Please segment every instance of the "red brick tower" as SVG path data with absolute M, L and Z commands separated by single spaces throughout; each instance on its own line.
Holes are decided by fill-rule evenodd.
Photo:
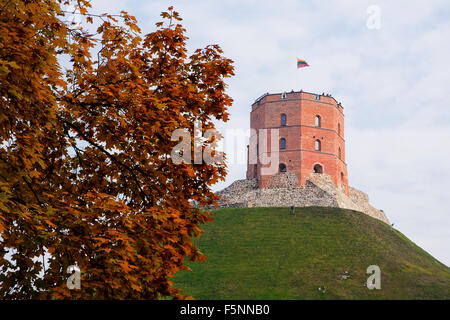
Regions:
M 278 172 L 294 173 L 297 177 L 299 186 L 304 184 L 311 173 L 321 173 L 329 175 L 337 187 L 342 188 L 348 194 L 347 166 L 345 160 L 344 120 L 343 107 L 330 95 L 320 95 L 301 91 L 297 92 L 270 94 L 266 94 L 256 100 L 253 104 L 250 119 L 250 128 L 256 130 L 250 140 L 250 150 L 255 150 L 258 155 L 258 160 L 257 164 L 248 163 L 247 170 L 247 179 L 258 178 L 260 188 L 266 187 L 272 175 L 261 175 L 261 168 L 268 166 L 262 165 L 260 159 L 265 150 L 270 157 L 271 152 L 270 130 L 279 129 L 279 140 L 275 152 L 279 152 L 279 165 Z M 268 148 L 259 148 L 258 129 L 268 129 Z

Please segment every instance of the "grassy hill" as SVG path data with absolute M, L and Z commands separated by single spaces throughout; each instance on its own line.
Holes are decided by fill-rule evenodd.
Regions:
M 181 271 L 173 278 L 175 286 L 198 299 L 450 299 L 450 269 L 413 243 L 401 233 L 382 222 L 356 211 L 321 207 L 296 208 L 296 215 L 289 215 L 290 208 L 239 208 L 215 210 L 215 222 L 204 226 L 205 233 L 195 242 L 208 257 L 205 262 L 189 264 L 192 271 Z M 364 284 L 369 276 L 366 272 L 368 265 L 378 265 L 381 269 L 381 290 L 369 290 Z M 349 279 L 342 278 L 346 271 Z M 319 287 L 326 288 L 320 292 Z

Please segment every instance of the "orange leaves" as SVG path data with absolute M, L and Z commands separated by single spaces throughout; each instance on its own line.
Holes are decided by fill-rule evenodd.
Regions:
M 232 100 L 225 92 L 226 84 L 222 81 L 233 74 L 232 61 L 222 56 L 220 46 L 211 46 L 187 55 L 185 30 L 175 22 L 182 20 L 172 7 L 161 16 L 169 23 L 158 23 L 155 31 L 141 38 L 136 19 L 124 11 L 120 17 L 106 14 L 95 38 L 86 32 L 74 32 L 55 13 L 62 13 L 56 1 L 17 1 L 17 5 L 5 7 L 0 22 L 1 43 L 0 50 L 0 95 L 4 103 L 0 104 L 0 143 L 9 146 L 0 152 L 0 235 L 4 241 L 0 242 L 0 251 L 9 247 L 17 251 L 14 262 L 30 267 L 19 276 L 11 273 L 0 285 L 0 296 L 15 299 L 35 297 L 47 298 L 122 299 L 156 299 L 162 295 L 182 298 L 168 278 L 183 268 L 185 257 L 200 261 L 206 257 L 198 251 L 189 237 L 201 235 L 200 225 L 213 219 L 206 213 L 192 207 L 192 201 L 207 205 L 216 199 L 209 185 L 222 179 L 225 174 L 225 164 L 193 164 L 175 165 L 170 159 L 172 148 L 171 133 L 178 128 L 192 129 L 194 121 L 207 121 L 227 118 L 227 108 Z M 60 272 L 77 262 L 83 273 L 81 291 L 69 291 L 65 285 L 66 275 Z M 52 260 L 45 267 L 45 281 L 35 281 L 43 265 L 32 258 L 39 257 L 46 249 Z M 89 1 L 80 0 L 80 11 L 91 24 L 95 16 L 89 14 Z M 72 60 L 63 74 L 58 63 L 61 54 L 67 54 Z M 11 294 L 10 287 L 20 288 Z M 5 266 L 0 258 L 0 268 Z
M 206 255 L 200 253 L 200 255 L 198 257 L 198 262 L 202 262 L 206 260 L 207 256 L 206 258 Z
M 139 292 L 143 291 L 143 288 L 139 286 L 133 282 L 132 281 L 130 285 L 132 289 L 137 291 Z
M 88 14 L 87 13 L 87 8 L 83 6 L 79 8 L 80 13 L 84 15 Z
M 196 172 L 194 171 L 192 167 L 188 166 L 184 168 L 186 169 L 185 170 L 189 176 L 190 177 L 194 177 L 196 176 Z
M 54 224 L 54 223 L 47 219 L 43 221 L 45 221 L 45 223 L 46 223 L 50 226 L 54 228 L 58 227 Z
M 129 265 L 127 261 L 121 260 L 123 261 L 119 261 L 118 264 L 119 264 L 121 268 L 124 273 L 128 273 L 134 269 L 136 269 L 136 267 L 134 266 Z
M 102 245 L 104 243 L 108 242 L 109 240 L 105 238 L 99 237 L 93 237 L 92 240 L 96 240 L 95 241 L 100 243 L 97 245 Z

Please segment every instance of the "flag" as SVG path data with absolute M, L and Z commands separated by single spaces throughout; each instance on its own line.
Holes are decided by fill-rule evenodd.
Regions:
M 297 58 L 297 68 L 300 68 L 309 66 L 307 62 L 303 60 Z

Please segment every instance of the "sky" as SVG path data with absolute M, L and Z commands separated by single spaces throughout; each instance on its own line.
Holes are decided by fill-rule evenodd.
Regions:
M 244 130 L 249 128 L 250 107 L 254 100 L 264 93 L 278 93 L 291 90 L 330 94 L 344 106 L 345 123 L 346 157 L 350 185 L 367 193 L 372 205 L 384 210 L 394 227 L 446 265 L 450 267 L 450 215 L 448 202 L 450 195 L 450 2 L 446 0 L 404 0 L 390 1 L 340 0 L 302 1 L 188 0 L 178 1 L 156 0 L 147 1 L 93 0 L 93 13 L 119 13 L 122 9 L 135 16 L 144 34 L 154 31 L 156 22 L 161 21 L 159 14 L 171 6 L 181 14 L 183 27 L 187 29 L 189 52 L 210 44 L 220 44 L 225 56 L 234 60 L 235 76 L 228 81 L 228 94 L 234 99 L 229 122 L 218 125 L 219 130 L 233 129 Z M 230 161 L 227 179 L 213 187 L 218 190 L 245 176 L 245 166 L 246 149 L 226 150 Z M 296 69 L 296 57 L 307 61 L 311 67 Z

